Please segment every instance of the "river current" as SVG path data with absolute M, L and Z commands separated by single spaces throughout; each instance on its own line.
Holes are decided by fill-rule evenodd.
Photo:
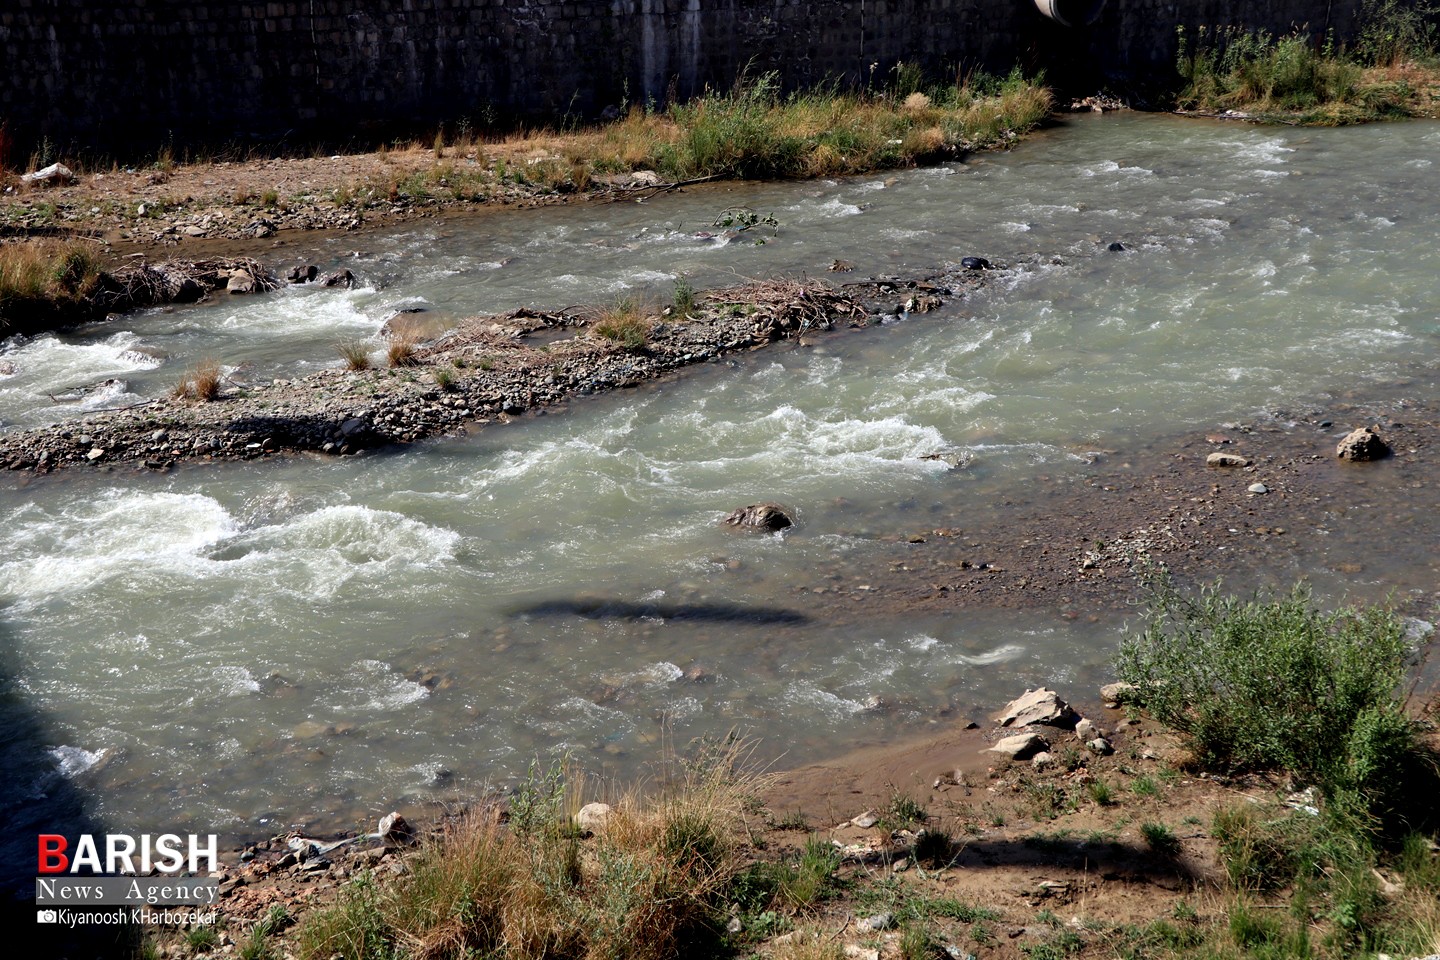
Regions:
M 523 774 L 532 759 L 569 755 L 582 766 L 628 777 L 693 737 L 737 730 L 759 738 L 762 754 L 786 765 L 919 733 L 992 708 L 1030 683 L 1084 692 L 1104 680 L 1121 624 L 1112 616 L 1063 620 L 1047 610 L 843 618 L 812 591 L 828 578 L 863 583 L 889 533 L 1004 512 L 1006 493 L 1046 477 L 1083 477 L 1089 451 L 1126 448 L 1343 391 L 1432 390 L 1440 354 L 1440 125 L 1423 122 L 1334 130 L 1292 130 L 1125 115 L 1071 119 L 1007 152 L 940 167 L 832 182 L 721 187 L 630 203 L 443 220 L 279 249 L 278 255 L 354 270 L 362 285 L 351 291 L 300 289 L 152 313 L 1 345 L 0 419 L 8 430 L 159 395 L 199 358 L 218 357 L 240 381 L 287 377 L 338 364 L 336 340 L 372 336 L 394 311 L 421 306 L 432 321 L 529 305 L 555 308 L 628 294 L 667 297 L 677 273 L 701 287 L 782 273 L 822 275 L 836 258 L 856 267 L 832 280 L 929 273 L 971 254 L 1000 266 L 985 292 L 940 311 L 802 347 L 781 346 L 460 438 L 359 457 L 191 467 L 166 475 L 95 472 L 0 485 L 0 740 L 7 783 L 0 804 L 27 851 L 34 832 L 87 818 L 124 832 L 216 832 L 235 837 L 362 825 L 390 809 L 460 801 Z M 724 512 L 766 498 L 794 506 L 802 524 L 780 536 L 736 537 L 716 527 Z M 1424 583 L 1410 548 L 1351 587 L 1367 598 Z M 732 242 L 701 237 L 721 210 L 741 204 L 780 223 Z M 964 472 L 922 456 L 955 449 L 974 457 Z

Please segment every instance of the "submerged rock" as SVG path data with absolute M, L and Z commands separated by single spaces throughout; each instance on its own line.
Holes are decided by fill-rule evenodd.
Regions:
M 725 524 L 743 528 L 776 531 L 793 526 L 794 520 L 784 507 L 772 502 L 767 502 L 747 506 L 736 510 L 722 520 Z

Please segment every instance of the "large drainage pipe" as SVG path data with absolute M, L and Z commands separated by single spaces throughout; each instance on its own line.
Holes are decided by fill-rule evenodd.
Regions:
M 1107 0 L 1035 0 L 1036 6 L 1043 15 L 1066 27 L 1088 26 L 1098 20 Z

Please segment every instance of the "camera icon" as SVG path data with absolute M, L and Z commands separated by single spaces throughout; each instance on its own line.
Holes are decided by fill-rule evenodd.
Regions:
M 37 923 L 58 923 L 57 911 L 52 909 L 47 910 L 37 910 Z

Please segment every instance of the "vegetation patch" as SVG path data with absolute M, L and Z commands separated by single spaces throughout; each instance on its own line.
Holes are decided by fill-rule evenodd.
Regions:
M 1389 0 L 1366 0 L 1360 15 L 1362 26 L 1353 46 L 1348 49 L 1329 38 L 1318 43 L 1304 32 L 1283 36 L 1235 27 L 1201 28 L 1191 37 L 1181 30 L 1177 66 L 1183 84 L 1176 101 L 1179 108 L 1211 114 L 1236 113 L 1258 120 L 1316 125 L 1334 125 L 1415 116 L 1435 116 L 1440 103 L 1440 59 L 1437 54 L 1436 6 Z

